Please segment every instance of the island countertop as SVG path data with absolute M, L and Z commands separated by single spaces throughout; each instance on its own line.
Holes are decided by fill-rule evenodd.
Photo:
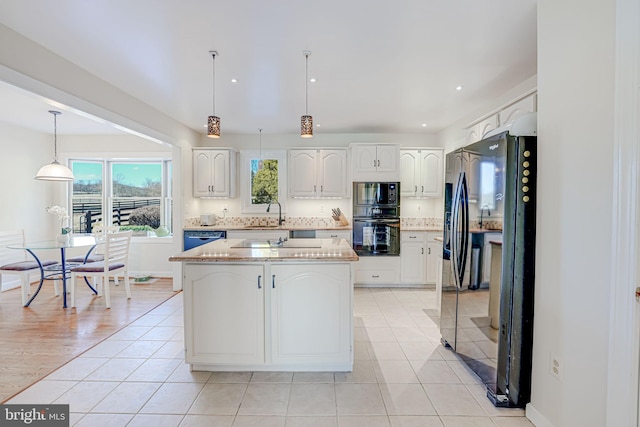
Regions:
M 242 239 L 221 239 L 186 251 L 170 257 L 168 261 L 179 262 L 200 262 L 204 263 L 221 262 L 227 263 L 232 262 L 261 262 L 296 261 L 307 262 L 311 261 L 326 262 L 343 262 L 358 261 L 359 257 L 348 242 L 344 239 L 312 239 L 301 238 L 286 240 L 280 244 L 270 243 L 264 240 Z

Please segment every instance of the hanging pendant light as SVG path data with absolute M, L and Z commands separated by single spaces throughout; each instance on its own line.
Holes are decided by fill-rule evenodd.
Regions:
M 261 137 L 262 133 L 262 129 L 259 129 L 259 155 L 258 170 L 262 170 L 264 165 L 263 163 L 262 154 L 262 141 Z
M 312 116 L 308 114 L 308 58 L 312 51 L 304 51 L 305 59 L 305 115 L 301 116 L 301 137 L 306 138 L 311 138 L 313 135 L 313 120 Z
M 57 159 L 57 124 L 56 117 L 62 113 L 51 110 L 49 111 L 54 117 L 54 158 L 53 162 L 40 168 L 35 178 L 39 180 L 58 181 L 74 181 L 74 176 L 71 170 L 67 167 L 59 163 Z
M 207 136 L 211 138 L 220 138 L 220 117 L 215 115 L 215 59 L 218 54 L 218 51 L 209 51 L 213 59 L 213 86 L 212 105 L 213 109 L 212 114 L 208 118 L 208 126 L 207 124 L 208 131 Z

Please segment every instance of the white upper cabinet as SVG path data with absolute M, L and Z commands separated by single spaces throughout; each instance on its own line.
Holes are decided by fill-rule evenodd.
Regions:
M 487 133 L 497 128 L 498 126 L 498 116 L 499 115 L 495 114 L 480 122 L 473 126 L 468 129 L 467 138 L 467 144 L 469 144 L 482 140 Z
M 193 193 L 194 197 L 212 197 L 231 198 L 236 197 L 236 151 L 227 149 L 211 149 L 199 148 L 193 150 Z
M 400 150 L 400 159 L 401 195 L 412 197 L 440 197 L 442 193 L 443 177 L 443 150 L 438 148 L 433 149 L 422 149 Z
M 352 180 L 357 182 L 360 181 L 383 181 L 396 182 L 400 180 L 400 154 L 399 145 L 395 144 L 352 144 Z
M 344 198 L 349 197 L 349 188 L 347 180 L 347 149 L 292 149 L 288 151 L 289 163 L 289 197 L 300 197 L 321 198 L 325 197 L 338 198 Z
M 513 123 L 518 118 L 525 114 L 537 111 L 537 94 L 533 94 L 527 97 L 526 97 L 499 112 L 499 126 L 507 126 Z

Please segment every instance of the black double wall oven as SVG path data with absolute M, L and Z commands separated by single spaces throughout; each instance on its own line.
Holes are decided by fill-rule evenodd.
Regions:
M 400 182 L 353 182 L 353 248 L 359 256 L 398 256 L 400 252 Z

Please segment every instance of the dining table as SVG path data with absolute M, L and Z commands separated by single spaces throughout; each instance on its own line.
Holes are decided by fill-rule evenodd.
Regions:
M 7 246 L 12 249 L 26 250 L 34 259 L 38 265 L 41 274 L 39 283 L 36 290 L 26 303 L 24 307 L 28 307 L 38 294 L 42 287 L 45 280 L 61 280 L 63 285 L 62 291 L 63 297 L 63 308 L 67 308 L 67 290 L 66 283 L 71 269 L 86 262 L 92 252 L 99 243 L 95 236 L 88 234 L 71 234 L 69 238 L 66 242 L 61 242 L 57 240 L 52 240 L 29 242 Z M 36 252 L 44 250 L 58 250 L 60 254 L 60 262 L 49 266 L 43 266 Z M 66 261 L 66 255 L 67 249 L 82 248 L 87 249 L 83 263 L 72 263 Z M 97 295 L 98 291 L 94 288 L 85 276 L 85 282 L 92 292 Z

